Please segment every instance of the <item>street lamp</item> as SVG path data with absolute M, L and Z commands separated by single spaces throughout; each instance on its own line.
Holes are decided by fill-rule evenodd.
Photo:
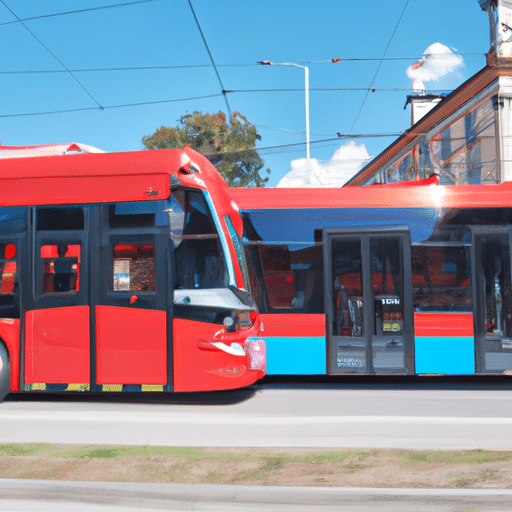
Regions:
M 306 128 L 306 147 L 307 159 L 310 159 L 310 154 L 309 113 L 309 68 L 295 63 L 284 62 L 282 63 L 274 63 L 270 61 L 259 61 L 259 65 L 278 66 L 290 66 L 299 68 L 304 69 L 305 73 L 305 106 Z

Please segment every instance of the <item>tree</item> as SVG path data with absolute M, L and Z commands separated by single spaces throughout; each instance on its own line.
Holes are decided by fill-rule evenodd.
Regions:
M 203 113 L 196 111 L 194 113 L 182 116 L 179 121 L 179 125 L 173 128 L 162 126 L 152 134 L 142 138 L 142 142 L 147 149 L 181 148 L 187 144 L 208 158 L 217 169 L 231 187 L 262 186 L 268 181 L 268 177 L 262 178 L 259 173 L 263 167 L 264 163 L 255 148 L 256 141 L 261 139 L 254 126 L 243 116 L 234 110 L 228 125 L 226 115 L 220 111 L 216 114 Z M 266 168 L 266 173 L 270 175 L 270 170 Z

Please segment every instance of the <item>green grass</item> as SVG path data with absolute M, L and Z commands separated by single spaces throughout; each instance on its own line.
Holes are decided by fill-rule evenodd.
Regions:
M 24 444 L 8 443 L 6 444 L 0 444 L 0 456 L 24 456 L 47 455 L 54 450 L 54 445 L 49 444 L 45 443 L 34 443 Z
M 68 458 L 87 458 L 91 459 L 104 458 L 134 457 L 141 458 L 149 458 L 153 457 L 172 458 L 185 457 L 191 459 L 199 459 L 204 458 L 206 454 L 204 448 L 184 447 L 165 447 L 143 446 L 113 446 L 94 445 L 88 446 L 68 447 L 62 450 L 56 451 L 52 456 Z
M 21 444 L 9 443 L 7 444 L 0 444 L 0 456 L 40 456 L 83 459 L 86 458 L 95 459 L 127 457 L 142 457 L 146 458 L 155 457 L 173 458 L 182 457 L 193 459 L 200 459 L 207 456 L 205 449 L 201 448 L 187 447 L 164 447 L 142 446 L 120 446 L 98 445 L 56 445 L 44 443 L 33 443 Z
M 0 444 L 0 477 L 5 478 L 95 479 L 100 478 L 116 481 L 139 481 L 265 485 L 346 485 L 349 481 L 356 485 L 398 486 L 463 488 L 492 486 L 512 488 L 512 452 L 475 450 L 465 451 L 434 451 L 351 449 L 326 450 L 254 448 L 213 448 L 101 445 L 73 445 L 38 443 L 16 444 Z
M 235 451 L 209 450 L 205 448 L 185 447 L 137 446 L 93 445 L 55 445 L 47 443 L 7 443 L 0 445 L 0 456 L 42 456 L 85 459 L 113 459 L 121 457 L 136 457 L 149 458 L 153 457 L 201 459 L 210 458 L 239 460 L 257 458 L 263 460 L 265 470 L 278 469 L 289 463 L 318 464 L 332 464 L 349 463 L 353 465 L 359 465 L 371 458 L 380 457 L 387 451 L 383 450 L 340 450 L 324 451 L 295 454 L 283 452 L 271 455 L 263 455 L 246 450 Z M 404 464 L 451 464 L 500 462 L 512 460 L 512 452 L 476 450 L 464 451 L 424 451 L 400 450 Z
M 473 463 L 482 463 L 507 461 L 512 459 L 512 452 L 498 451 L 471 450 L 469 451 L 403 451 L 404 462 L 411 464 L 450 464 Z

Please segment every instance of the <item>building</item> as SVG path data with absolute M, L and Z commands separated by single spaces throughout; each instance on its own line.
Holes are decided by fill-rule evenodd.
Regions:
M 486 56 L 486 66 L 446 97 L 424 95 L 420 88 L 415 95 L 407 97 L 411 105 L 413 126 L 347 182 L 348 186 L 392 183 L 402 181 L 427 179 L 435 173 L 441 185 L 496 184 L 512 180 L 512 20 L 512 0 L 479 0 L 480 7 L 489 13 L 491 49 Z

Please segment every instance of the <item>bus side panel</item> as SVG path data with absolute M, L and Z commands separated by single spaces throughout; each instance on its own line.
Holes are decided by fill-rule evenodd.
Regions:
M 97 374 L 96 379 L 98 384 L 109 384 L 162 385 L 167 384 L 167 316 L 166 311 L 129 308 L 113 306 L 97 306 L 95 310 L 96 322 L 96 362 Z
M 415 346 L 416 364 L 415 373 L 420 374 L 445 374 L 449 375 L 462 374 L 475 374 L 475 342 L 473 324 L 473 315 L 469 313 L 443 313 L 438 312 L 434 313 L 414 313 L 415 335 Z
M 233 355 L 216 349 L 209 342 L 219 339 L 217 335 L 222 328 L 220 325 L 175 318 L 173 322 L 174 390 L 183 392 L 188 391 L 196 391 L 233 389 L 251 385 L 258 379 L 263 377 L 263 373 L 255 370 L 249 370 L 249 361 L 248 356 Z M 240 345 L 244 345 L 247 334 L 240 334 L 239 341 Z M 233 333 L 233 338 L 238 334 Z
M 25 383 L 73 383 L 88 384 L 90 380 L 90 343 L 89 314 L 90 308 L 86 306 L 71 306 L 29 311 L 25 312 Z
M 0 337 L 6 344 L 10 359 L 11 379 L 11 391 L 19 391 L 19 341 L 20 319 L 0 319 Z
M 266 343 L 267 365 L 267 375 L 325 375 L 327 367 L 326 358 L 326 347 L 325 314 L 302 314 L 261 314 L 260 318 L 263 324 L 264 328 L 261 334 Z

